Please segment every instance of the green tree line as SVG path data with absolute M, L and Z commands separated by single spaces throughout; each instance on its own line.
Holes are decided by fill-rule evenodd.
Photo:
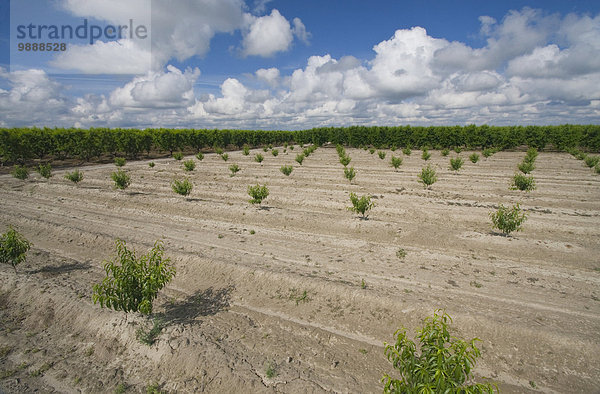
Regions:
M 186 150 L 198 151 L 210 147 L 239 148 L 245 145 L 253 147 L 271 144 L 295 143 L 300 144 L 313 143 L 319 145 L 328 142 L 354 147 L 373 146 L 379 149 L 394 147 L 427 147 L 439 149 L 460 146 L 471 148 L 488 148 L 509 149 L 523 144 L 541 150 L 549 146 L 562 150 L 577 148 L 600 153 L 600 125 L 565 125 L 554 126 L 491 126 L 485 125 L 416 127 L 412 126 L 361 126 L 318 128 L 294 131 L 276 130 L 176 129 L 163 128 L 151 129 L 92 128 L 88 129 L 66 128 L 0 128 L 0 158 L 3 163 L 22 163 L 34 159 L 57 159 L 76 158 L 89 161 L 104 155 L 124 155 L 133 159 L 152 151 L 167 152 Z

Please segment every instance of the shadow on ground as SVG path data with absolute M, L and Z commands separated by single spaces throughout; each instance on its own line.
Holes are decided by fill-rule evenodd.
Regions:
M 230 286 L 216 290 L 211 287 L 203 291 L 199 291 L 182 301 L 169 304 L 165 307 L 165 312 L 157 315 L 166 325 L 177 324 L 193 324 L 199 317 L 213 315 L 228 308 L 230 304 L 231 297 L 234 287 Z

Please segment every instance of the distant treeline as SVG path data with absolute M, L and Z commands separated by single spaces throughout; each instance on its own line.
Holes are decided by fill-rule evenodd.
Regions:
M 201 129 L 125 129 L 93 128 L 89 129 L 63 128 L 0 128 L 0 158 L 3 163 L 21 163 L 34 159 L 42 160 L 75 158 L 90 160 L 107 155 L 123 155 L 133 158 L 152 151 L 167 152 L 190 150 L 198 151 L 208 148 L 240 148 L 245 145 L 253 147 L 271 144 L 303 144 L 312 143 L 320 145 L 327 142 L 353 147 L 372 146 L 377 148 L 396 147 L 427 147 L 436 149 L 460 146 L 471 148 L 488 148 L 508 149 L 524 145 L 542 150 L 550 146 L 560 150 L 577 148 L 600 153 L 600 125 L 567 125 L 554 126 L 506 126 L 500 127 L 484 125 L 415 127 L 411 126 L 374 126 L 370 127 L 362 126 L 319 128 L 295 131 L 235 130 Z

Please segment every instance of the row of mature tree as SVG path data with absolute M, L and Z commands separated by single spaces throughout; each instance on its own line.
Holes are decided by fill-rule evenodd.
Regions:
M 600 152 L 600 125 L 566 125 L 556 126 L 512 126 L 498 127 L 485 125 L 416 127 L 410 126 L 389 127 L 385 126 L 363 126 L 316 128 L 305 130 L 292 131 L 193 129 L 125 129 L 93 128 L 89 129 L 61 128 L 0 128 L 0 159 L 3 163 L 23 163 L 32 159 L 55 159 L 78 158 L 88 161 L 103 155 L 125 155 L 134 159 L 145 153 L 153 151 L 170 152 L 188 150 L 199 151 L 207 147 L 240 148 L 245 145 L 253 147 L 270 144 L 295 143 L 299 144 L 312 143 L 319 145 L 328 142 L 354 147 L 373 146 L 377 148 L 396 147 L 428 147 L 440 149 L 461 146 L 476 148 L 494 147 L 500 149 L 508 149 L 523 145 L 543 149 L 551 145 L 555 149 L 563 150 L 574 148 Z

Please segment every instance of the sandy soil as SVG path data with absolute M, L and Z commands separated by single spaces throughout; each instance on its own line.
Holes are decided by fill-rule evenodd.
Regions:
M 413 333 L 435 309 L 444 308 L 454 318 L 453 333 L 462 338 L 480 337 L 482 353 L 475 375 L 493 378 L 504 392 L 600 393 L 600 177 L 566 153 L 540 153 L 533 173 L 539 188 L 529 194 L 509 190 L 510 180 L 525 152 L 501 152 L 474 165 L 468 159 L 458 175 L 448 169 L 448 159 L 435 150 L 430 161 L 437 170 L 439 181 L 426 191 L 416 178 L 424 163 L 418 150 L 407 156 L 397 172 L 389 164 L 390 151 L 384 161 L 364 150 L 347 149 L 358 175 L 352 185 L 345 179 L 334 148 L 320 148 L 300 166 L 294 161 L 299 148 L 274 158 L 269 152 L 261 165 L 241 152 L 230 152 L 228 163 L 211 153 L 188 175 L 195 187 L 188 199 L 171 192 L 170 180 L 185 175 L 180 161 L 160 158 L 152 170 L 145 161 L 126 164 L 133 181 L 126 191 L 114 191 L 110 177 L 114 164 L 85 167 L 85 178 L 78 187 L 63 178 L 63 170 L 47 181 L 34 174 L 27 182 L 0 175 L 0 231 L 11 224 L 35 244 L 16 275 L 9 265 L 0 268 L 0 390 L 9 393 L 39 390 L 43 392 L 113 392 L 119 385 L 137 393 L 154 384 L 170 392 L 380 392 L 383 372 L 394 372 L 383 354 L 383 343 L 393 341 L 393 331 L 403 326 Z M 152 347 L 136 341 L 136 330 L 152 325 L 148 318 L 102 309 L 91 302 L 92 285 L 103 279 L 102 261 L 113 256 L 117 237 L 143 253 L 161 238 L 178 274 L 157 299 L 155 311 L 166 325 Z M 498 205 L 520 202 L 530 215 L 522 232 L 506 237 L 493 233 L 488 215 Z M 350 191 L 372 194 L 377 204 L 366 221 L 346 210 Z M 248 204 L 247 185 L 266 182 L 271 192 L 261 208 Z M 294 172 L 288 178 L 278 171 L 282 164 L 294 164 Z M 230 178 L 228 166 L 237 162 L 242 171 Z M 403 259 L 396 255 L 401 248 L 407 253 Z M 276 376 L 266 377 L 270 365 Z

